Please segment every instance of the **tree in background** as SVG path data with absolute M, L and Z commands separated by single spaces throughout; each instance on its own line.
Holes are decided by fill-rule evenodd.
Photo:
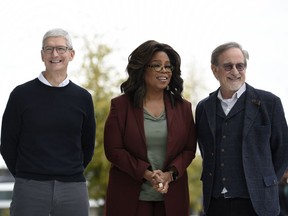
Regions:
M 10 214 L 10 213 L 9 209 L 0 209 L 0 216 L 9 216 Z
M 202 183 L 200 180 L 202 169 L 202 159 L 200 155 L 201 154 L 196 154 L 196 156 L 188 168 L 189 191 L 190 199 L 191 213 L 195 214 L 201 212 L 202 210 Z
M 193 214 L 199 214 L 202 210 L 202 182 L 200 181 L 202 169 L 202 159 L 199 150 L 197 149 L 196 155 L 192 162 L 188 168 L 189 189 L 190 201 L 191 209 Z M 196 69 L 196 63 L 193 63 L 189 68 L 188 73 L 185 73 L 184 82 L 184 90 L 183 92 L 184 98 L 188 99 L 192 104 L 193 117 L 195 114 L 196 105 L 202 97 L 203 92 L 207 92 L 207 88 L 203 82 L 201 82 L 201 78 L 204 73 L 201 69 Z
M 85 75 L 86 80 L 82 86 L 89 90 L 92 95 L 96 117 L 96 139 L 94 155 L 92 160 L 85 172 L 87 179 L 90 198 L 97 200 L 101 199 L 105 199 L 106 190 L 108 181 L 108 173 L 110 165 L 105 156 L 103 142 L 103 134 L 105 121 L 109 111 L 110 100 L 113 95 L 111 86 L 114 86 L 113 81 L 116 79 L 111 79 L 112 67 L 106 65 L 106 60 L 111 52 L 110 48 L 103 44 L 99 44 L 93 41 L 98 41 L 96 35 L 93 40 L 89 41 L 84 38 L 84 52 L 82 70 Z

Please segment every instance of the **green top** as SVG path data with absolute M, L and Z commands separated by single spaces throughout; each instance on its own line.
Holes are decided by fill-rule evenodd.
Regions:
M 144 125 L 146 141 L 147 149 L 148 160 L 151 165 L 153 170 L 160 169 L 162 171 L 163 167 L 166 154 L 167 132 L 166 114 L 164 109 L 162 113 L 161 113 L 159 117 L 155 117 L 150 114 L 144 109 Z M 145 201 L 163 201 L 163 195 L 160 193 L 154 190 L 149 181 L 146 181 L 142 186 L 140 194 L 139 199 Z

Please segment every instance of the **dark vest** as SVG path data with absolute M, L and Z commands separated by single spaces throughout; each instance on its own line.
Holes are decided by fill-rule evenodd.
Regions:
M 216 159 L 216 167 L 214 175 L 213 194 L 212 196 L 216 198 L 220 196 L 224 186 L 228 191 L 225 195 L 225 197 L 240 197 L 244 198 L 249 196 L 244 173 L 242 159 L 242 143 L 243 127 L 245 108 L 245 93 L 243 93 L 231 110 L 227 116 L 225 114 L 221 106 L 220 100 L 217 100 L 216 132 L 216 152 L 217 150 Z

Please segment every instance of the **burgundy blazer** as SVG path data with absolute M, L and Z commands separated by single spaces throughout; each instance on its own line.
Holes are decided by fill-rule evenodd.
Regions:
M 145 171 L 150 165 L 147 158 L 147 152 L 144 128 L 144 119 L 143 108 L 135 108 L 129 99 L 125 94 L 111 100 L 111 106 L 109 114 L 105 124 L 104 135 L 104 145 L 106 157 L 111 163 L 111 167 L 109 175 L 109 181 L 107 190 L 105 211 L 107 216 L 135 216 L 137 208 L 141 186 L 144 180 L 143 177 Z M 192 113 L 191 103 L 185 100 L 181 103 L 177 103 L 173 108 L 167 95 L 165 97 L 165 104 L 167 119 L 167 125 L 168 131 L 166 156 L 164 170 L 174 165 L 179 172 L 179 176 L 176 181 L 170 183 L 168 193 L 164 195 L 165 205 L 167 216 L 172 216 L 179 215 L 184 216 L 189 215 L 189 196 L 187 172 L 186 170 L 195 156 L 196 146 L 196 135 L 194 121 Z

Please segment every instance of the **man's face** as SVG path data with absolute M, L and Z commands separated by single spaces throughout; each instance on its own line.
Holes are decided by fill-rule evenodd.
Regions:
M 246 77 L 246 71 L 245 58 L 242 53 L 240 49 L 236 48 L 230 48 L 222 53 L 219 57 L 218 60 L 218 65 L 211 65 L 211 68 L 216 79 L 219 80 L 221 93 L 223 98 L 231 98 L 234 93 L 239 90 L 242 85 L 244 84 Z
M 45 40 L 44 46 L 44 50 L 41 51 L 41 56 L 44 63 L 46 67 L 46 70 L 51 72 L 56 71 L 67 71 L 67 69 L 69 61 L 72 61 L 75 53 L 74 50 L 69 49 L 67 48 L 66 39 L 63 37 L 50 37 Z

